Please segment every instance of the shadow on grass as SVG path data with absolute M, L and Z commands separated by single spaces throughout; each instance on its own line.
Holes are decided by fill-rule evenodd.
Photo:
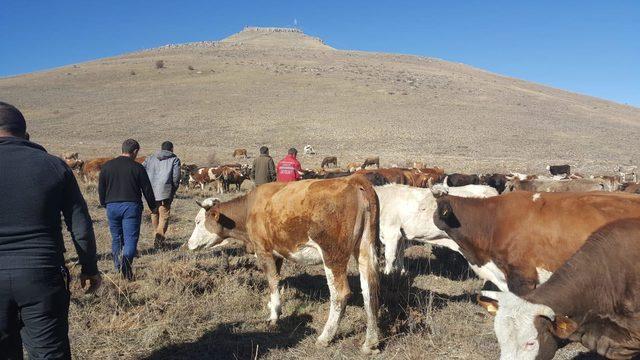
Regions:
M 294 347 L 301 341 L 316 332 L 307 325 L 312 321 L 312 317 L 307 314 L 302 315 L 292 315 L 280 320 L 277 327 L 272 331 L 250 331 L 246 332 L 242 330 L 243 322 L 222 323 L 216 328 L 206 333 L 199 339 L 191 343 L 172 344 L 155 351 L 145 359 L 151 360 L 176 359 L 202 360 L 217 359 L 252 359 L 257 358 L 273 349 L 284 349 Z

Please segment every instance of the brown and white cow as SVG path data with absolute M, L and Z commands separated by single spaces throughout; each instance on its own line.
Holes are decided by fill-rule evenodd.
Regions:
M 559 340 L 564 339 L 580 342 L 589 349 L 609 359 L 630 359 L 640 355 L 640 260 L 640 219 L 624 219 L 606 225 L 591 235 L 577 253 L 553 274 L 547 282 L 522 298 L 508 292 L 482 292 L 488 299 L 479 298 L 479 302 L 495 315 L 494 327 L 501 349 L 501 359 L 540 360 L 552 359 L 558 347 Z
M 233 153 L 233 156 L 234 158 L 239 157 L 247 158 L 247 150 L 245 149 L 235 149 Z
M 62 155 L 62 157 L 66 164 L 74 171 L 79 173 L 81 172 L 84 165 L 84 161 L 79 158 L 79 154 L 77 152 L 73 152 L 71 153 L 66 153 Z
M 335 156 L 328 156 L 324 158 L 321 163 L 321 168 L 324 169 L 326 165 L 327 166 L 332 165 L 335 167 L 337 167 L 337 157 Z
M 503 291 L 509 290 L 519 295 L 528 293 L 545 280 L 579 249 L 591 233 L 608 222 L 631 217 L 640 217 L 640 198 L 632 194 L 591 192 L 587 193 L 536 193 L 519 191 L 485 199 L 477 199 L 452 196 L 443 196 L 438 199 L 438 209 L 434 216 L 434 223 L 454 240 L 474 271 L 484 280 L 490 280 Z
M 275 325 L 281 313 L 280 296 L 280 268 L 284 258 L 303 264 L 323 264 L 330 292 L 330 306 L 329 317 L 316 343 L 325 347 L 335 336 L 339 321 L 344 312 L 350 292 L 347 276 L 348 263 L 352 255 L 357 260 L 367 319 L 366 337 L 362 349 L 366 354 L 376 350 L 379 342 L 377 321 L 379 284 L 376 255 L 378 239 L 379 205 L 374 189 L 362 176 L 353 176 L 346 178 L 323 180 L 306 180 L 288 183 L 269 183 L 256 188 L 245 195 L 223 203 L 212 199 L 206 200 L 196 218 L 194 230 L 187 247 L 192 250 L 216 245 L 230 237 L 244 241 L 254 249 L 258 264 L 266 274 L 270 290 L 270 322 Z
M 361 168 L 362 164 L 363 163 L 356 162 L 352 162 L 347 164 L 346 169 L 350 172 L 354 172 Z
M 188 183 L 190 188 L 194 188 L 196 186 L 200 186 L 201 190 L 204 190 L 205 186 L 206 185 L 213 182 L 218 182 L 217 191 L 218 193 L 222 193 L 222 183 L 219 181 L 222 175 L 222 168 L 218 167 L 202 167 L 191 173 L 189 177 Z

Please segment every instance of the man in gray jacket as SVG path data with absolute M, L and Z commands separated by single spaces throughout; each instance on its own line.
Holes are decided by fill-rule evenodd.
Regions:
M 178 188 L 180 179 L 180 160 L 173 152 L 173 144 L 169 141 L 164 141 L 161 146 L 161 150 L 154 154 L 147 157 L 143 164 L 147 172 L 151 182 L 156 201 L 156 209 L 151 215 L 155 238 L 154 247 L 162 246 L 165 242 L 171 205 L 175 194 Z

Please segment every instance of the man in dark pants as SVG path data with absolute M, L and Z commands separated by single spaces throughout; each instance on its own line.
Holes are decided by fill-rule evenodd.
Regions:
M 108 222 L 112 238 L 112 251 L 115 268 L 128 280 L 133 280 L 132 263 L 137 251 L 137 245 L 140 233 L 140 227 L 143 207 L 140 194 L 143 194 L 151 211 L 155 211 L 156 202 L 147 172 L 143 166 L 135 161 L 140 148 L 139 142 L 132 139 L 126 139 L 122 145 L 122 155 L 105 163 L 100 171 L 98 189 L 101 206 L 106 206 Z
M 87 207 L 71 169 L 59 158 L 48 154 L 41 146 L 26 140 L 26 124 L 23 115 L 13 106 L 0 102 L 0 359 L 23 359 L 22 341 L 26 348 L 30 359 L 71 359 L 68 333 L 69 275 L 64 263 L 64 246 L 61 222 L 62 213 L 82 267 L 80 278 L 83 287 L 89 282 L 88 292 L 94 292 L 100 285 L 101 279 L 97 266 L 95 239 L 91 220 Z

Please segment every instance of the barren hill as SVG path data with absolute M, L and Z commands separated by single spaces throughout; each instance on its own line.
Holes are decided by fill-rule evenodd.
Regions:
M 303 166 L 318 166 L 323 155 L 337 155 L 341 164 L 371 155 L 380 155 L 383 163 L 396 164 L 417 160 L 459 171 L 513 170 L 542 172 L 546 163 L 569 163 L 586 172 L 609 172 L 616 163 L 640 160 L 635 142 L 640 134 L 640 109 L 498 75 L 461 64 L 416 56 L 337 50 L 297 30 L 248 28 L 223 40 L 168 46 L 16 77 L 0 79 L 0 99 L 13 103 L 25 111 L 33 139 L 56 153 L 74 149 L 86 157 L 117 153 L 121 140 L 131 136 L 140 140 L 146 153 L 154 150 L 164 139 L 173 139 L 179 154 L 187 160 L 204 163 L 212 152 L 222 161 L 229 160 L 233 148 L 244 147 L 255 155 L 258 146 L 265 144 L 271 147 L 275 156 L 280 157 L 288 147 L 312 144 L 320 153 L 315 157 L 303 157 Z M 164 60 L 164 68 L 156 69 L 155 62 Z

